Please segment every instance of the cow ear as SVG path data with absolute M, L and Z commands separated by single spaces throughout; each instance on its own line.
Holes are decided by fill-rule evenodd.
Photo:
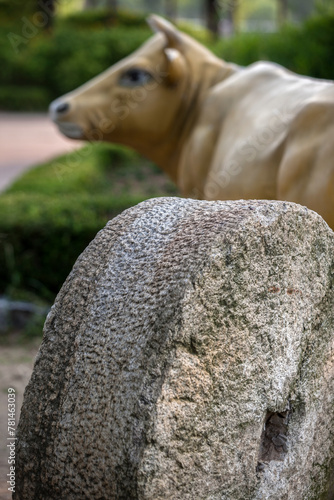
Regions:
M 167 78 L 166 76 L 167 82 L 171 85 L 176 85 L 181 78 L 185 75 L 186 69 L 186 65 L 185 60 L 183 56 L 177 49 L 171 48 L 164 49 L 168 64 L 167 71 Z
M 147 18 L 147 22 L 151 28 L 155 32 L 160 32 L 164 34 L 167 40 L 167 47 L 176 48 L 180 47 L 182 43 L 181 34 L 172 24 L 161 17 L 153 14 Z

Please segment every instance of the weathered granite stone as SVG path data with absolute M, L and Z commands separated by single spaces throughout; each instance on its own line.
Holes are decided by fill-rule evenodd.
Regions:
M 114 499 L 231 500 L 331 500 L 334 495 L 334 234 L 317 214 L 292 203 L 261 201 L 214 202 L 166 198 L 147 201 L 125 212 L 107 224 L 79 258 L 58 296 L 46 322 L 43 341 L 25 397 L 19 425 L 17 453 L 17 500 L 110 500 Z

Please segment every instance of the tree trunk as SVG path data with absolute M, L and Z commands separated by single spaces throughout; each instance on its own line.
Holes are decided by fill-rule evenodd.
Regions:
M 177 0 L 165 0 L 165 13 L 166 17 L 170 18 L 171 20 L 175 21 L 177 17 Z
M 106 25 L 110 27 L 114 25 L 117 19 L 117 12 L 118 4 L 118 0 L 107 0 L 106 3 L 106 8 L 108 9 L 108 13 L 106 21 Z
M 205 4 L 206 12 L 207 26 L 210 31 L 216 36 L 220 34 L 224 36 L 228 36 L 232 35 L 235 31 L 235 17 L 237 9 L 239 4 L 239 0 L 206 0 Z
M 117 11 L 118 5 L 118 0 L 107 0 L 106 4 L 107 8 L 115 12 Z
M 84 9 L 93 9 L 97 7 L 99 3 L 98 0 L 85 0 L 84 5 Z
M 281 26 L 287 21 L 288 15 L 288 0 L 278 0 L 278 25 Z
M 206 0 L 205 4 L 205 8 L 206 12 L 205 12 L 207 24 L 207 28 L 215 35 L 217 36 L 219 32 L 219 11 L 218 4 L 217 0 Z
M 51 29 L 53 25 L 53 21 L 55 13 L 55 4 L 56 4 L 55 0 L 38 0 L 37 5 L 38 3 L 38 10 L 43 13 L 43 17 L 45 20 L 44 27 L 45 31 Z
M 156 0 L 145 0 L 144 5 L 145 3 L 145 9 L 146 7 L 147 11 L 151 13 L 155 13 L 157 10 L 157 4 Z M 160 5 L 160 2 L 159 3 Z

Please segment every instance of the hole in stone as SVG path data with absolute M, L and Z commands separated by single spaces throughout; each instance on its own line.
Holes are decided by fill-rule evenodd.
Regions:
M 268 411 L 266 415 L 261 438 L 261 442 L 258 462 L 257 471 L 260 471 L 264 469 L 266 463 L 274 460 L 277 461 L 283 461 L 288 450 L 287 445 L 287 439 L 288 423 L 289 411 L 281 412 L 270 412 Z
M 193 337 L 190 338 L 189 353 L 194 355 L 198 355 L 198 351 L 197 348 L 196 343 Z

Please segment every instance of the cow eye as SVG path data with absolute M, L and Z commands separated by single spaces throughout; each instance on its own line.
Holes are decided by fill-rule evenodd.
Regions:
M 152 75 L 147 71 L 142 69 L 136 68 L 132 68 L 123 73 L 123 74 L 120 78 L 119 83 L 124 86 L 137 86 L 145 84 L 147 82 L 152 79 Z

